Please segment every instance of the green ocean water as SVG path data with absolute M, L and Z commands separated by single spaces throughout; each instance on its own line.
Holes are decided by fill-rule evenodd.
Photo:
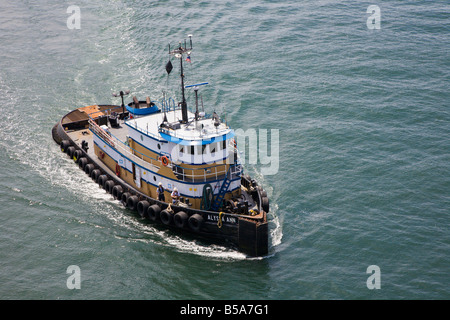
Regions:
M 10 1 L 0 0 L 0 194 L 0 299 L 282 299 L 450 299 L 450 233 L 448 220 L 450 205 L 450 4 L 446 1 L 154 1 Z M 218 111 L 234 129 L 276 130 L 279 134 L 279 168 L 275 174 L 263 174 L 268 163 L 247 163 L 245 169 L 267 190 L 270 200 L 270 255 L 254 260 L 228 247 L 190 239 L 153 226 L 129 212 L 96 185 L 61 152 L 50 136 L 52 127 L 64 114 L 80 106 L 105 103 L 120 104 L 111 94 L 129 88 L 134 96 L 161 99 L 163 91 L 177 98 L 179 82 L 175 74 L 167 78 L 164 68 L 168 47 L 186 39 L 188 34 L 193 34 L 192 64 L 186 64 L 187 83 L 210 82 L 202 91 L 206 111 Z M 80 266 L 81 289 L 67 288 L 67 268 L 72 265 Z M 378 265 L 381 275 L 381 289 L 368 289 L 368 266 Z M 369 5 L 380 6 L 381 29 L 368 29 Z M 68 29 L 69 5 L 80 7 L 80 29 Z

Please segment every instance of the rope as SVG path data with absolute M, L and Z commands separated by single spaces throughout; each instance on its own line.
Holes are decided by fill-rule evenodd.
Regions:
M 221 220 L 223 212 L 220 212 L 219 215 L 219 220 L 217 224 L 218 228 L 221 228 L 222 226 L 222 218 Z

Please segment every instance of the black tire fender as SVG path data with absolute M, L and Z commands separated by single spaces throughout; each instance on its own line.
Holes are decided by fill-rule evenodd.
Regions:
M 123 190 L 123 189 L 121 185 L 115 185 L 112 189 L 112 194 L 114 198 L 115 199 L 119 199 L 120 201 L 122 196 Z
M 78 163 L 80 158 L 81 158 L 82 154 L 81 150 L 75 150 L 73 154 L 73 160 L 76 162 L 74 163 Z
M 101 176 L 101 171 L 99 169 L 95 169 L 91 171 L 90 177 L 96 182 L 98 181 L 100 174 Z
M 127 207 L 127 203 L 128 199 L 131 195 L 131 193 L 127 192 L 123 192 L 125 193 L 122 193 L 121 197 L 121 201 L 124 206 Z
M 103 174 L 99 176 L 97 181 L 100 187 L 104 188 L 104 185 L 107 180 L 108 180 L 108 176 L 105 174 Z
M 95 167 L 94 164 L 90 163 L 89 163 L 85 165 L 84 170 L 86 174 L 90 176 L 92 171 L 93 171 Z
M 72 158 L 73 156 L 74 151 L 76 150 L 74 146 L 69 146 L 66 151 L 67 155 L 68 153 L 69 158 Z
M 187 225 L 188 219 L 189 218 L 186 212 L 182 211 L 178 211 L 174 216 L 174 224 L 179 228 L 183 228 Z
M 147 216 L 147 212 L 150 205 L 148 201 L 144 200 L 140 201 L 139 201 L 137 205 L 137 210 L 139 214 L 141 217 L 145 217 Z
M 267 192 L 262 188 L 258 186 L 258 190 L 259 188 L 261 198 L 266 197 L 267 197 Z
M 112 189 L 114 186 L 114 181 L 112 180 L 108 180 L 106 181 L 105 181 L 103 186 L 106 191 L 107 192 L 111 194 L 112 193 Z
M 148 207 L 147 214 L 148 218 L 152 221 L 157 221 L 160 217 L 161 208 L 159 205 L 155 204 Z
M 61 150 L 61 151 L 66 153 L 69 146 L 70 146 L 70 142 L 67 140 L 62 140 L 60 144 Z
M 189 217 L 188 222 L 189 226 L 192 230 L 197 232 L 200 231 L 201 228 L 203 223 L 203 217 L 199 214 L 196 213 Z
M 126 204 L 127 204 L 127 208 L 133 211 L 136 211 L 137 209 L 137 205 L 139 201 L 139 198 L 135 195 L 130 195 L 132 196 L 128 197 Z
M 160 213 L 160 218 L 164 225 L 170 225 L 173 220 L 173 213 L 170 212 L 166 210 L 162 210 Z
M 261 200 L 263 210 L 267 213 L 269 212 L 269 198 L 267 197 L 262 197 Z
M 79 166 L 83 171 L 85 167 L 88 163 L 88 159 L 85 157 L 81 157 L 78 161 Z

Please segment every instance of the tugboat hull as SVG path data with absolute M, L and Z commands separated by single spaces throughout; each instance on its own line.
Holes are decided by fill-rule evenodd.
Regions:
M 126 208 L 137 212 L 150 221 L 181 232 L 186 232 L 204 238 L 218 240 L 222 243 L 234 246 L 240 251 L 250 256 L 263 256 L 268 254 L 268 224 L 267 219 L 268 199 L 264 191 L 257 186 L 256 182 L 248 177 L 241 177 L 241 183 L 248 191 L 248 196 L 252 197 L 260 210 L 254 215 L 247 215 L 195 209 L 188 206 L 178 206 L 159 201 L 138 190 L 120 177 L 94 154 L 94 146 L 93 137 L 89 130 L 88 117 L 79 112 L 81 108 L 73 111 L 64 116 L 52 129 L 52 135 L 55 142 L 61 146 L 61 150 L 74 160 L 84 172 L 115 198 L 123 203 Z M 117 108 L 119 120 L 127 116 L 127 111 L 123 110 L 118 106 L 97 106 L 101 109 Z M 100 125 L 103 120 L 100 116 L 94 119 Z

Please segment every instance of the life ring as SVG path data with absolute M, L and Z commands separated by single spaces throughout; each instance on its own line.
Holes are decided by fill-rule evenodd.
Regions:
M 160 159 L 162 164 L 164 165 L 162 166 L 167 166 L 169 163 L 169 161 L 167 157 L 166 156 L 162 156 Z
M 120 177 L 120 166 L 117 162 L 116 165 L 115 170 L 116 176 Z

